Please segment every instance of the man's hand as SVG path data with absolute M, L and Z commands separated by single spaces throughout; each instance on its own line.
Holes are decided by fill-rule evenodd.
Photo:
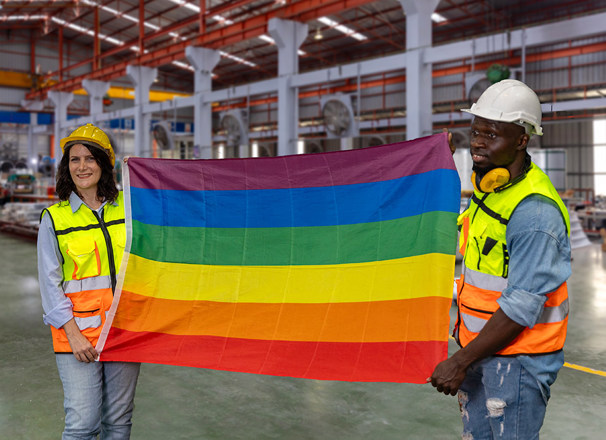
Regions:
M 467 346 L 454 353 L 450 358 L 438 364 L 428 381 L 439 391 L 447 395 L 455 395 L 464 379 L 468 367 L 474 362 L 495 354 L 500 350 L 508 345 L 526 328 L 512 320 L 499 308 L 488 321 L 477 337 L 470 342 Z
M 453 143 L 452 138 L 453 136 L 451 132 L 449 132 L 447 128 L 443 128 L 443 132 L 449 133 L 448 134 L 448 141 L 451 152 L 454 155 L 456 148 Z
M 88 340 L 81 332 L 73 318 L 62 327 L 65 331 L 71 348 L 75 358 L 79 361 L 88 363 L 90 362 L 94 362 L 98 356 L 98 353 Z
M 428 381 L 436 388 L 438 392 L 442 392 L 446 395 L 455 395 L 457 392 L 466 375 L 467 365 L 460 362 L 459 361 L 456 354 L 437 365 Z

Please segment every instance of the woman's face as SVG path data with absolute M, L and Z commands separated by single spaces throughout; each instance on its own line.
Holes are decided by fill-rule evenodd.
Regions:
M 101 169 L 94 157 L 87 147 L 82 144 L 74 144 L 69 151 L 69 167 L 70 175 L 76 187 L 80 193 L 89 190 L 96 190 L 99 181 L 102 173 Z

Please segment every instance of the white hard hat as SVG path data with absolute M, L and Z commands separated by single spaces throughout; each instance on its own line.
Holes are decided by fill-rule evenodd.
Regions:
M 542 135 L 541 121 L 542 117 L 541 104 L 535 92 L 522 82 L 517 80 L 506 79 L 498 82 L 492 85 L 483 92 L 476 103 L 473 104 L 470 109 L 462 109 L 462 111 L 487 119 L 497 121 L 514 123 L 524 126 L 527 130 L 528 134 Z

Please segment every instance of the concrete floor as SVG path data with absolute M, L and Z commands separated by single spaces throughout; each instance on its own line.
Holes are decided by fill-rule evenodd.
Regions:
M 428 385 L 323 382 L 147 364 L 142 367 L 137 393 L 132 438 L 136 440 L 217 439 L 223 440 L 308 439 L 352 440 L 361 439 L 460 439 L 460 423 L 456 398 L 439 394 Z M 51 347 L 50 331 L 42 322 L 42 313 L 37 281 L 35 244 L 0 234 L 0 323 L 0 439 L 21 439 L 34 440 L 59 439 L 63 424 L 62 392 Z M 599 371 L 589 372 L 569 367 L 563 368 L 554 386 L 542 434 L 543 439 L 602 439 L 606 430 L 606 359 L 606 257 L 597 244 L 573 251 L 573 275 L 570 281 L 571 312 L 566 350 L 566 362 Z

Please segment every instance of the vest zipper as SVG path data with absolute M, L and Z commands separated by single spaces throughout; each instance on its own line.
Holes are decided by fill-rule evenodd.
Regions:
M 114 256 L 113 252 L 113 248 L 110 235 L 105 224 L 104 220 L 100 217 L 96 211 L 91 210 L 91 211 L 97 220 L 100 226 L 104 236 L 108 255 L 110 274 L 111 277 L 112 293 L 115 291 L 116 283 L 116 276 Z

